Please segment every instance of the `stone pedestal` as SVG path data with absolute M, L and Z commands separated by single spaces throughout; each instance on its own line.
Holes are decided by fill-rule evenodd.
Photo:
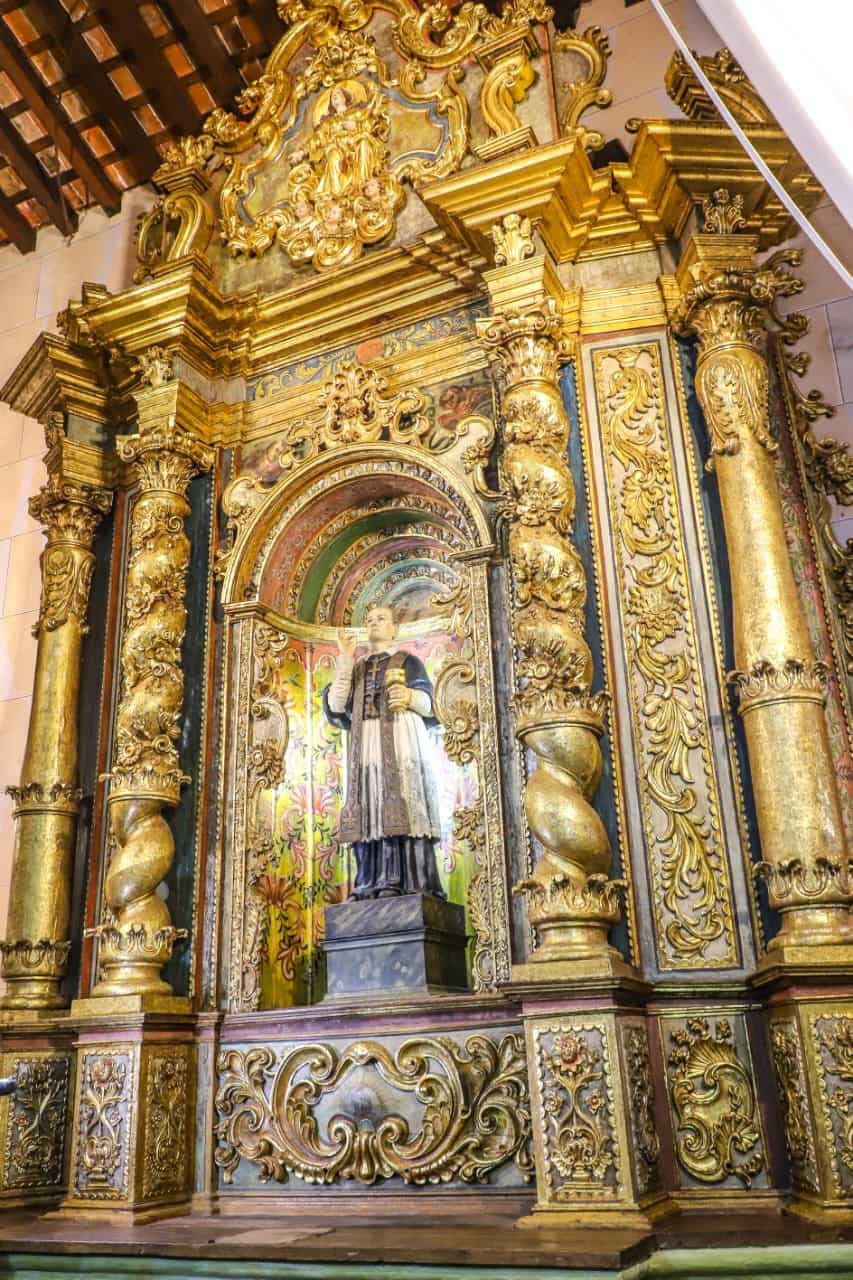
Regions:
M 324 949 L 327 966 L 327 1000 L 364 991 L 421 992 L 438 993 L 464 991 L 468 988 L 465 951 L 466 938 L 463 908 L 430 895 L 411 894 L 398 897 L 353 901 L 326 907 Z

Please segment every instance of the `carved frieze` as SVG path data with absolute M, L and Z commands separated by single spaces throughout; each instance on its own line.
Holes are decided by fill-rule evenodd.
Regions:
M 484 1182 L 501 1166 L 513 1161 L 525 1182 L 531 1175 L 527 1073 L 522 1038 L 513 1032 L 496 1041 L 484 1034 L 469 1035 L 463 1045 L 440 1035 L 406 1040 L 393 1051 L 378 1041 L 358 1041 L 341 1050 L 323 1043 L 297 1045 L 279 1052 L 270 1047 L 224 1049 L 219 1056 L 215 1161 L 229 1183 L 243 1160 L 255 1166 L 261 1181 L 285 1181 L 292 1175 L 319 1185 L 351 1180 L 367 1185 L 396 1177 L 413 1186 L 454 1181 Z M 331 1115 L 325 1099 L 334 1100 Z

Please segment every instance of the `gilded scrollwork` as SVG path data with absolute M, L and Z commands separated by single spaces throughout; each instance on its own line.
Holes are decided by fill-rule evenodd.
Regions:
M 648 1038 L 644 1029 L 636 1025 L 627 1024 L 622 1027 L 621 1039 L 625 1066 L 625 1076 L 627 1088 L 626 1110 L 633 1140 L 634 1170 L 639 1196 L 655 1189 L 659 1182 L 659 1167 L 660 1143 L 654 1111 L 654 1080 L 649 1053 Z
M 220 194 L 220 236 L 232 254 L 258 256 L 278 244 L 295 264 L 310 261 L 318 270 L 333 268 L 359 257 L 365 246 L 387 240 L 394 233 L 397 215 L 405 201 L 404 181 L 419 182 L 453 173 L 466 155 L 468 135 L 468 104 L 458 87 L 461 71 L 452 65 L 437 88 L 421 89 L 429 65 L 436 67 L 442 59 L 413 59 L 406 45 L 407 20 L 415 17 L 404 5 L 394 7 L 404 29 L 393 28 L 395 44 L 404 61 L 393 78 L 376 50 L 374 38 L 362 31 L 377 5 L 359 6 L 287 7 L 291 28 L 271 58 L 264 74 L 242 92 L 236 103 L 242 119 L 221 108 L 212 111 L 204 130 L 215 146 L 233 157 Z M 391 93 L 445 121 L 440 144 L 434 155 L 391 155 Z M 251 205 L 257 179 L 283 152 L 290 169 L 280 201 L 256 212 Z M 285 69 L 286 63 L 306 41 L 315 49 L 294 81 Z M 310 99 L 311 131 L 291 138 L 302 103 Z M 239 157 L 254 145 L 256 152 L 247 162 Z M 412 37 L 425 43 L 416 21 Z
M 227 1184 L 243 1159 L 258 1167 L 260 1181 L 285 1181 L 292 1174 L 310 1183 L 327 1184 L 349 1179 L 368 1185 L 394 1177 L 414 1186 L 447 1182 L 487 1182 L 492 1171 L 513 1160 L 525 1181 L 530 1178 L 528 1086 L 523 1041 L 514 1033 L 496 1042 L 484 1035 L 470 1035 L 462 1045 L 444 1036 L 409 1039 L 393 1051 L 376 1041 L 359 1041 L 342 1050 L 323 1044 L 298 1045 L 278 1055 L 272 1048 L 226 1049 L 219 1055 L 215 1160 Z M 415 1100 L 421 1117 L 417 1130 L 398 1112 L 381 1103 L 368 1122 L 349 1111 L 345 1093 L 347 1079 L 356 1072 L 363 1081 L 365 1068 L 373 1069 L 390 1089 Z M 324 1098 L 336 1095 L 338 1111 L 327 1125 L 320 1118 Z
M 554 40 L 556 74 L 559 78 L 562 101 L 560 112 L 560 130 L 565 136 L 576 130 L 581 136 L 585 146 L 596 149 L 604 146 L 604 137 L 599 131 L 588 129 L 580 123 L 582 116 L 591 109 L 609 107 L 613 99 L 612 91 L 603 87 L 611 51 L 608 39 L 599 27 L 589 27 L 582 33 L 572 30 L 558 31 Z M 569 80 L 561 79 L 569 72 Z
M 8 1114 L 6 1119 L 2 1179 L 2 1190 L 56 1188 L 62 1185 L 65 1168 L 65 1145 L 70 1074 L 70 1058 L 67 1054 L 30 1053 L 13 1059 L 16 1088 L 8 1104 Z
M 615 1121 L 612 1067 L 606 1022 L 582 1021 L 564 1024 L 533 1024 L 532 1039 L 538 1088 L 537 1108 L 542 1111 L 538 1127 L 541 1132 L 544 1178 L 550 1202 L 563 1203 L 593 1195 L 612 1196 L 619 1188 L 619 1152 Z
M 189 1157 L 188 1140 L 188 1119 L 190 1100 L 189 1049 L 164 1052 L 150 1052 L 146 1063 L 147 1077 L 145 1105 L 145 1136 L 142 1191 L 144 1199 L 180 1194 L 186 1187 Z
M 735 1176 L 747 1189 L 764 1167 L 765 1156 L 753 1081 L 736 1048 L 729 1019 L 717 1018 L 713 1033 L 708 1018 L 699 1016 L 686 1019 L 684 1026 L 671 1033 L 668 1061 L 669 1087 L 676 1125 L 676 1155 L 683 1169 L 701 1183 L 718 1183 Z
M 83 1052 L 80 1059 L 81 1076 L 73 1172 L 74 1194 L 78 1199 L 91 1200 L 121 1199 L 127 1197 L 130 1168 L 130 1110 L 134 1086 L 134 1059 L 129 1052 L 113 1052 L 105 1050 Z
M 440 426 L 427 411 L 426 399 L 420 391 L 408 389 L 389 394 L 388 379 L 374 367 L 347 360 L 341 362 L 324 385 L 318 400 L 318 413 L 286 423 L 277 443 L 277 461 L 282 470 L 290 471 L 326 450 L 345 445 L 371 443 L 383 440 L 403 444 L 415 444 L 432 453 L 444 453 L 480 419 L 462 419 L 450 430 Z M 239 520 L 250 503 L 249 515 L 256 504 L 259 488 L 246 484 L 238 491 L 236 487 L 244 479 L 240 476 L 229 488 L 229 503 L 240 502 Z
M 840 542 L 833 529 L 834 514 L 830 499 L 841 506 L 853 506 L 853 456 L 847 443 L 831 436 L 817 436 L 812 428 L 819 418 L 834 416 L 835 409 L 824 400 L 819 390 L 813 389 L 804 395 L 794 382 L 791 375 L 803 376 L 809 367 L 810 356 L 802 351 L 794 354 L 780 352 L 779 364 L 790 399 L 793 423 L 806 477 L 811 488 L 815 522 L 824 553 L 829 583 L 837 605 L 841 639 L 848 675 L 853 673 L 853 539 Z
M 630 676 L 632 713 L 646 781 L 642 795 L 662 967 L 725 967 L 737 962 L 728 867 L 724 851 L 707 713 L 699 673 L 694 617 L 688 591 L 685 556 L 681 540 L 674 470 L 664 426 L 659 348 L 653 344 L 597 350 L 594 354 L 595 381 L 601 412 L 609 499 L 613 520 Z
M 816 1161 L 813 1128 L 808 1100 L 802 1049 L 795 1019 L 777 1019 L 771 1024 L 770 1039 L 777 1087 L 783 1114 L 786 1145 L 791 1164 L 794 1186 L 815 1192 L 819 1190 L 819 1180 Z
M 822 1013 L 812 1018 L 812 1033 L 817 1059 L 818 1078 L 830 1164 L 835 1194 L 848 1196 L 853 1185 L 853 1016 Z

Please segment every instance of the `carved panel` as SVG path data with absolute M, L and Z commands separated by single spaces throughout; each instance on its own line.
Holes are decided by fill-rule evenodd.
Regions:
M 765 1149 L 745 1028 L 742 1016 L 709 1018 L 698 1014 L 683 1018 L 663 1018 L 667 1084 L 675 1134 L 676 1157 L 685 1174 L 684 1185 L 706 1184 L 748 1187 L 767 1184 Z
M 532 1067 L 536 1077 L 533 1092 L 539 1202 L 567 1204 L 573 1201 L 594 1199 L 601 1202 L 620 1197 L 621 1159 L 616 1121 L 612 1051 L 605 1019 L 567 1020 L 535 1022 L 530 1024 Z
M 72 1182 L 74 1198 L 97 1201 L 127 1199 L 131 1167 L 133 1108 L 137 1056 L 131 1049 L 117 1051 L 112 1048 L 93 1048 L 80 1054 L 80 1075 L 72 1161 Z
M 219 1054 L 215 1160 L 227 1185 L 243 1160 L 256 1167 L 260 1181 L 286 1181 L 292 1174 L 308 1183 L 327 1184 L 350 1180 L 366 1185 L 396 1177 L 408 1184 L 488 1181 L 498 1168 L 513 1162 L 523 1182 L 531 1178 L 527 1071 L 522 1037 L 514 1032 L 495 1040 L 484 1034 L 469 1035 L 462 1044 L 442 1035 L 411 1038 L 391 1048 L 377 1041 L 358 1041 L 342 1048 L 322 1043 L 225 1049 Z
M 190 1151 L 189 1114 L 192 1094 L 191 1083 L 191 1048 L 187 1045 L 160 1051 L 149 1050 L 146 1062 L 145 1127 L 142 1190 L 143 1199 L 168 1197 L 185 1192 L 188 1183 Z
M 659 1160 L 660 1144 L 654 1112 L 654 1082 L 645 1027 L 638 1023 L 623 1023 L 620 1032 L 625 1090 L 624 1094 L 632 1149 L 632 1163 L 637 1195 L 641 1196 L 658 1189 L 660 1182 Z
M 795 1018 L 778 1018 L 771 1023 L 770 1040 L 779 1099 L 783 1117 L 786 1146 L 790 1160 L 792 1180 L 794 1188 L 818 1192 L 819 1186 L 811 1110 L 809 1104 L 802 1049 L 798 1027 Z
M 822 1145 L 827 1153 L 835 1195 L 849 1197 L 853 1191 L 853 1010 L 843 1014 L 816 1014 L 811 1019 L 810 1028 L 825 1139 Z
M 725 847 L 709 717 L 701 674 L 696 620 L 691 597 L 674 462 L 666 425 L 660 350 L 656 342 L 594 350 L 593 367 L 601 430 L 606 490 L 613 538 L 632 727 L 641 775 L 640 795 L 659 963 L 663 970 L 730 967 L 738 964 L 729 867 Z
M 14 1074 L 17 1089 L 5 1105 L 3 1119 L 4 1136 L 3 1143 L 2 1190 L 6 1192 L 18 1189 L 30 1191 L 59 1189 L 64 1182 L 65 1146 L 71 1065 L 70 1055 L 34 1051 L 22 1056 L 3 1054 L 2 1074 Z

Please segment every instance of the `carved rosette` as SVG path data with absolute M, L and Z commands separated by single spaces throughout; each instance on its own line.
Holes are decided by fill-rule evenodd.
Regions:
M 284 1182 L 292 1175 L 321 1186 L 349 1179 L 367 1186 L 393 1177 L 415 1186 L 455 1181 L 483 1183 L 498 1167 L 514 1161 L 522 1181 L 530 1180 L 528 1087 L 523 1041 L 512 1033 L 497 1041 L 476 1033 L 461 1044 L 443 1036 L 409 1039 L 393 1051 L 376 1041 L 358 1041 L 341 1050 L 321 1043 L 289 1047 L 279 1054 L 271 1047 L 225 1049 L 219 1056 L 215 1160 L 227 1185 L 243 1160 L 257 1167 L 259 1180 Z M 348 1090 L 358 1085 L 359 1108 L 354 1110 Z
M 177 746 L 183 691 L 181 649 L 186 627 L 185 591 L 191 546 L 183 528 L 189 509 L 186 493 L 192 476 L 211 467 L 214 453 L 175 424 L 170 370 L 154 351 L 141 369 L 150 389 L 138 393 L 141 429 L 137 436 L 117 438 L 119 456 L 130 466 L 139 488 L 131 518 L 125 595 L 119 706 L 116 714 L 110 811 L 115 850 L 105 877 L 105 897 L 109 915 L 99 928 L 101 978 L 93 994 L 106 995 L 171 991 L 159 975 L 179 934 L 157 889 L 174 860 L 174 841 L 163 809 L 178 802 L 182 784 L 188 781 L 181 769 Z
M 775 309 L 777 299 L 795 294 L 803 285 L 784 268 L 799 261 L 799 251 L 780 251 L 760 267 L 752 265 L 756 239 L 735 234 L 743 219 L 740 207 L 720 189 L 705 204 L 706 233 L 694 242 L 682 273 L 684 303 L 675 323 L 681 332 L 698 336 L 696 389 L 707 423 L 713 464 L 717 475 L 730 567 L 736 672 L 732 674 L 743 718 L 766 877 L 783 926 L 767 948 L 785 962 L 817 957 L 818 946 L 853 942 L 849 859 L 824 710 L 826 670 L 816 657 L 789 555 L 774 457 L 777 447 L 770 424 L 764 336 L 767 327 L 780 327 L 788 338 L 801 334 L 804 322 L 796 315 L 782 322 Z
M 530 958 L 539 962 L 599 958 L 608 955 L 607 930 L 619 915 L 617 886 L 608 880 L 611 855 L 607 833 L 591 803 L 602 772 L 600 743 L 605 711 L 604 695 L 591 692 L 592 658 L 583 634 L 586 582 L 582 563 L 570 537 L 574 512 L 574 486 L 566 459 L 569 424 L 557 381 L 561 325 L 552 299 L 544 299 L 526 308 L 505 308 L 477 325 L 480 339 L 500 363 L 504 379 L 503 399 L 502 505 L 509 531 L 508 546 L 515 591 L 514 634 L 519 685 L 516 708 L 517 732 L 536 760 L 523 798 L 530 828 L 544 849 L 530 877 L 515 887 L 527 895 L 530 919 L 539 932 L 540 945 Z M 507 224 L 498 238 L 498 251 L 515 262 L 528 250 Z
M 96 528 L 112 504 L 111 492 L 66 480 L 55 471 L 29 503 L 31 515 L 45 525 L 46 544 L 41 559 L 42 583 L 40 612 L 34 631 L 38 641 L 30 724 L 19 786 L 7 788 L 13 798 L 16 832 L 6 939 L 0 946 L 3 976 L 8 986 L 1 1003 L 6 1008 L 50 1008 L 64 1004 L 59 988 L 67 963 L 71 865 L 80 795 L 78 784 L 78 708 L 82 638 L 86 634 L 89 591 L 94 564 L 92 546 Z

